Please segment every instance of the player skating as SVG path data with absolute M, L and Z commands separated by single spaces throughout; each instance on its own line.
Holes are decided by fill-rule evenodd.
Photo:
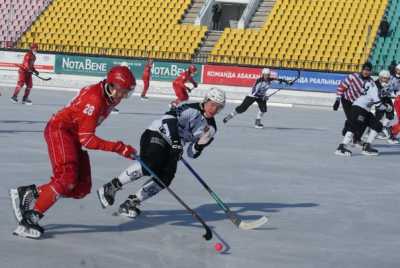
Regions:
M 18 103 L 18 95 L 22 87 L 26 85 L 25 93 L 22 100 L 22 104 L 32 105 L 32 101 L 29 99 L 29 95 L 32 88 L 32 73 L 39 74 L 39 72 L 34 68 L 34 64 L 36 60 L 36 56 L 38 48 L 38 44 L 32 43 L 30 46 L 30 50 L 25 54 L 22 65 L 17 65 L 19 66 L 18 73 L 18 79 L 17 84 L 12 97 L 11 98 L 12 103 Z
M 368 83 L 372 83 L 374 82 L 371 76 L 372 70 L 372 65 L 369 61 L 363 64 L 362 69 L 360 73 L 354 73 L 349 75 L 342 81 L 340 83 L 337 89 L 337 96 L 335 101 L 333 105 L 333 110 L 337 111 L 341 102 L 345 114 L 346 120 L 344 126 L 342 130 L 342 135 L 344 136 L 348 129 L 350 115 L 352 107 L 353 102 L 364 93 L 364 85 Z M 361 144 L 361 140 L 354 140 L 354 144 Z
M 143 84 L 143 90 L 141 94 L 141 99 L 143 100 L 147 100 L 148 98 L 146 95 L 149 88 L 151 76 L 151 70 L 153 66 L 153 60 L 149 58 L 144 68 L 144 71 L 142 76 Z
M 81 148 L 114 152 L 131 159 L 136 150 L 120 141 L 116 142 L 104 140 L 95 135 L 96 127 L 106 119 L 113 108 L 117 105 L 133 91 L 136 84 L 135 79 L 128 67 L 122 66 L 115 66 L 107 73 L 107 78 L 99 83 L 83 88 L 78 95 L 65 107 L 52 116 L 45 129 L 44 134 L 48 149 L 49 157 L 52 165 L 53 175 L 49 183 L 38 186 L 32 185 L 19 187 L 10 191 L 13 209 L 19 225 L 13 233 L 17 235 L 32 238 L 39 238 L 45 230 L 38 223 L 45 213 L 60 197 L 81 199 L 91 191 L 91 170 L 88 152 Z
M 378 134 L 377 138 L 387 139 L 388 143 L 393 144 L 397 144 L 398 142 L 392 134 L 390 125 L 392 121 L 395 117 L 394 110 L 394 106 L 392 100 L 392 96 L 394 93 L 394 88 L 390 82 L 391 78 L 389 70 L 383 70 L 379 73 L 379 77 L 376 82 L 381 98 L 382 105 L 383 104 L 391 106 L 390 111 L 382 110 L 377 109 L 375 114 L 378 120 L 382 123 L 383 127 L 383 131 Z
M 191 64 L 188 68 L 188 69 L 180 73 L 178 77 L 173 81 L 173 88 L 175 92 L 177 99 L 171 102 L 171 106 L 176 106 L 180 103 L 188 100 L 189 98 L 188 91 L 190 94 L 191 90 L 191 89 L 184 84 L 188 82 L 192 83 L 193 87 L 197 89 L 198 83 L 194 80 L 193 76 L 197 73 L 197 69 L 195 65 Z
M 349 112 L 347 125 L 346 128 L 347 129 L 342 142 L 338 147 L 334 154 L 345 156 L 351 156 L 352 152 L 348 149 L 348 145 L 354 140 L 361 140 L 361 137 L 367 126 L 370 130 L 366 143 L 363 143 L 362 154 L 367 155 L 378 155 L 378 151 L 370 145 L 372 144 L 378 133 L 382 131 L 383 127 L 381 123 L 371 111 L 371 107 L 375 105 L 376 109 L 384 110 L 390 112 L 392 108 L 390 105 L 382 104 L 379 94 L 379 90 L 375 82 L 373 80 L 370 82 L 364 82 L 363 87 L 363 93 L 353 102 Z M 380 81 L 380 83 L 384 83 L 384 81 Z
M 255 124 L 255 128 L 263 128 L 263 124 L 261 122 L 262 115 L 267 112 L 267 103 L 268 97 L 266 94 L 267 90 L 271 88 L 271 83 L 274 81 L 278 81 L 281 83 L 283 82 L 289 85 L 293 85 L 293 82 L 284 79 L 280 79 L 273 75 L 272 74 L 270 68 L 263 68 L 261 77 L 257 79 L 251 91 L 245 98 L 241 104 L 235 108 L 235 110 L 226 116 L 223 120 L 224 123 L 226 123 L 238 114 L 245 112 L 254 102 L 257 102 L 259 109 L 259 111 L 256 117 Z
M 203 150 L 213 141 L 216 130 L 216 123 L 214 117 L 225 105 L 225 92 L 216 88 L 212 88 L 207 92 L 203 101 L 199 103 L 182 104 L 166 113 L 161 119 L 153 121 L 149 128 L 145 130 L 141 137 L 140 144 L 140 156 L 142 160 L 162 181 L 168 187 L 175 176 L 178 161 L 180 160 L 185 144 L 188 144 L 187 149 L 188 157 L 195 158 L 199 157 Z M 117 177 L 113 179 L 98 190 L 98 195 L 103 208 L 113 205 L 116 192 L 122 189 L 123 185 L 135 181 L 144 176 L 150 175 L 141 165 L 137 160 Z M 120 205 L 119 210 L 120 214 L 130 217 L 136 217 L 140 212 L 138 206 L 145 200 L 155 195 L 164 188 L 150 177 L 136 194 L 129 195 L 128 199 Z

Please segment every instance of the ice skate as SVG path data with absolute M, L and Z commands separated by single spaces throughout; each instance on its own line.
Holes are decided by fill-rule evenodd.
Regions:
M 127 200 L 122 203 L 119 208 L 119 214 L 130 218 L 135 218 L 140 215 L 141 211 L 137 208 L 140 204 L 140 200 L 135 196 L 137 195 L 129 195 Z
M 36 211 L 32 210 L 29 210 L 24 213 L 22 221 L 18 224 L 17 228 L 14 230 L 13 234 L 18 236 L 36 239 L 40 238 L 44 232 L 44 229 L 38 224 L 39 220 L 44 216 L 42 214 Z
M 378 150 L 374 149 L 371 145 L 370 143 L 366 143 L 363 148 L 362 153 L 363 155 L 376 156 L 379 154 Z
M 335 152 L 336 155 L 344 156 L 349 157 L 352 155 L 352 152 L 346 148 L 344 144 L 340 144 Z
M 122 189 L 122 185 L 119 181 L 118 178 L 114 178 L 111 182 L 107 183 L 97 190 L 98 197 L 102 207 L 105 208 L 114 204 L 116 192 Z
M 10 193 L 11 202 L 15 217 L 18 223 L 22 221 L 24 213 L 29 210 L 32 209 L 33 203 L 34 200 L 38 198 L 38 193 L 35 185 L 30 185 L 28 186 L 23 186 L 19 187 L 16 189 L 11 189 L 9 193 Z
M 10 101 L 16 104 L 18 103 L 18 98 L 15 96 L 12 96 L 10 99 L 12 100 Z
M 261 123 L 261 119 L 257 119 L 256 118 L 254 127 L 258 129 L 261 129 L 265 126 Z
M 27 97 L 24 97 L 22 100 L 22 104 L 27 105 L 29 106 L 33 104 L 31 100 Z

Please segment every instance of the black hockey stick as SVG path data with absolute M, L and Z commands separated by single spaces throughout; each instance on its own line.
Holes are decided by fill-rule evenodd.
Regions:
M 204 228 L 206 232 L 203 236 L 205 240 L 211 240 L 212 238 L 212 232 L 210 228 L 199 215 L 184 202 L 176 193 L 167 186 L 165 184 L 148 166 L 144 163 L 138 155 L 134 155 L 135 159 L 140 162 L 140 163 L 145 170 L 156 180 L 156 182 L 166 189 L 183 207 L 190 212 L 193 217 L 201 223 Z
M 287 84 L 282 87 L 278 89 L 271 94 L 267 96 L 268 98 L 274 95 L 281 90 L 288 87 L 286 86 L 289 84 Z M 297 77 L 290 81 L 288 82 L 292 84 L 300 78 L 300 72 L 301 71 L 297 70 Z
M 202 185 L 213 198 L 220 207 L 222 208 L 226 215 L 227 215 L 234 225 L 241 229 L 248 230 L 258 228 L 268 222 L 268 218 L 265 216 L 263 216 L 256 220 L 252 221 L 246 221 L 242 220 L 232 211 L 230 209 L 218 196 L 206 183 L 200 176 L 190 165 L 183 157 L 181 160 L 184 164 Z
M 44 81 L 48 81 L 52 79 L 51 77 L 47 77 L 47 78 L 42 77 L 35 73 L 32 73 L 33 75 L 40 79 Z
M 40 79 L 44 81 L 48 81 L 52 79 L 53 78 L 49 77 L 45 78 L 40 76 L 34 72 L 32 72 L 33 75 Z M 15 66 L 20 68 L 23 67 L 19 64 L 12 64 Z

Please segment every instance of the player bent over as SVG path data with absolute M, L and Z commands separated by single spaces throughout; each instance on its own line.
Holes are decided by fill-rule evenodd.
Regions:
M 283 82 L 289 85 L 292 85 L 292 83 L 286 80 L 277 78 L 277 77 L 272 75 L 270 68 L 264 68 L 262 71 L 262 76 L 256 80 L 251 92 L 247 95 L 241 104 L 235 108 L 235 110 L 226 116 L 223 120 L 224 123 L 226 123 L 238 114 L 245 112 L 254 102 L 257 102 L 259 109 L 255 122 L 255 128 L 263 128 L 263 124 L 261 122 L 262 115 L 267 112 L 267 103 L 268 97 L 266 94 L 267 90 L 270 89 L 272 81 L 278 81 L 281 83 Z
M 15 216 L 18 222 L 18 226 L 14 232 L 15 235 L 32 238 L 38 238 L 43 234 L 44 230 L 38 223 L 48 209 L 55 204 L 60 197 L 81 199 L 91 192 L 91 171 L 88 153 L 83 148 L 114 152 L 131 159 L 136 150 L 120 141 L 115 142 L 104 140 L 95 135 L 96 127 L 106 119 L 112 110 L 123 98 L 127 98 L 134 89 L 136 82 L 134 76 L 127 66 L 115 66 L 107 73 L 107 78 L 99 83 L 85 87 L 79 93 L 68 105 L 53 115 L 47 124 L 44 133 L 53 172 L 50 182 L 36 187 L 35 185 L 23 186 L 10 190 L 10 195 Z
M 346 147 L 354 140 L 360 140 L 363 133 L 366 127 L 370 127 L 370 131 L 366 143 L 363 143 L 362 154 L 367 155 L 378 155 L 378 150 L 371 147 L 371 145 L 378 133 L 382 131 L 383 127 L 380 121 L 370 111 L 372 106 L 376 105 L 376 109 L 385 110 L 389 113 L 392 108 L 390 105 L 382 104 L 381 101 L 378 88 L 375 82 L 366 82 L 364 86 L 364 93 L 353 102 L 348 119 L 348 128 L 345 134 L 342 142 L 338 147 L 334 154 L 345 156 L 351 156 L 352 152 Z
M 175 92 L 177 98 L 174 102 L 173 100 L 170 105 L 171 107 L 176 106 L 181 102 L 187 101 L 189 98 L 188 91 L 190 94 L 191 90 L 187 87 L 186 87 L 185 83 L 189 82 L 192 83 L 194 88 L 197 88 L 198 84 L 196 82 L 193 78 L 193 77 L 197 71 L 196 65 L 191 64 L 186 71 L 180 73 L 178 77 L 173 81 L 173 88 Z
M 177 163 L 180 159 L 183 151 L 183 146 L 188 142 L 187 151 L 188 157 L 195 158 L 199 157 L 203 150 L 213 141 L 216 130 L 216 123 L 214 117 L 225 105 L 225 92 L 216 88 L 212 88 L 207 93 L 203 101 L 199 103 L 182 104 L 179 106 L 168 111 L 161 119 L 153 121 L 149 128 L 145 130 L 141 137 L 140 144 L 140 157 L 148 166 L 163 182 L 168 187 L 176 174 Z M 117 177 L 113 179 L 98 190 L 98 195 L 103 208 L 113 205 L 117 191 L 121 190 L 123 185 L 135 181 L 144 176 L 150 176 L 137 160 Z M 127 200 L 119 206 L 119 214 L 130 217 L 136 217 L 140 212 L 138 206 L 145 200 L 155 195 L 164 188 L 151 178 L 143 184 L 143 185 L 136 194 L 129 195 Z

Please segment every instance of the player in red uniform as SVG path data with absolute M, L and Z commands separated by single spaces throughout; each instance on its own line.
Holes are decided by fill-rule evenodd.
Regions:
M 59 197 L 74 198 L 79 199 L 84 197 L 91 191 L 91 172 L 88 152 L 81 148 L 114 152 L 132 160 L 136 150 L 120 141 L 115 142 L 104 140 L 95 135 L 96 127 L 102 123 L 108 116 L 113 108 L 117 105 L 133 91 L 136 84 L 135 77 L 127 66 L 115 66 L 109 70 L 106 79 L 96 84 L 83 88 L 77 96 L 65 107 L 57 112 L 48 122 L 44 132 L 45 139 L 48 146 L 49 157 L 52 165 L 53 175 L 48 183 L 36 187 L 35 185 L 23 186 L 10 190 L 10 195 L 14 212 L 18 222 L 18 226 L 14 232 L 15 235 L 32 238 L 39 238 L 45 230 L 37 223 L 45 212 L 56 202 Z
M 400 94 L 398 94 L 398 95 L 395 99 L 394 103 L 394 107 L 398 118 L 397 124 L 393 125 L 391 129 L 392 135 L 395 137 L 393 138 L 399 139 L 400 133 Z
M 28 99 L 32 86 L 32 73 L 39 74 L 39 72 L 34 68 L 34 64 L 36 59 L 36 55 L 38 48 L 38 44 L 32 43 L 29 51 L 25 54 L 23 62 L 19 67 L 18 72 L 19 76 L 15 90 L 13 95 L 11 98 L 11 102 L 18 103 L 18 95 L 22 87 L 26 84 L 25 93 L 22 100 L 22 104 L 32 105 L 32 101 Z
M 193 77 L 195 74 L 197 70 L 196 66 L 192 64 L 189 67 L 186 71 L 180 73 L 178 77 L 173 81 L 173 88 L 177 97 L 177 99 L 176 100 L 171 102 L 171 106 L 176 106 L 181 102 L 188 100 L 189 96 L 188 95 L 188 91 L 191 92 L 191 88 L 190 90 L 184 83 L 191 82 L 195 88 L 199 85 L 194 81 Z
M 151 70 L 153 65 L 153 61 L 152 59 L 148 59 L 147 63 L 144 68 L 144 71 L 142 76 L 143 84 L 143 90 L 141 94 L 141 99 L 144 100 L 148 99 L 148 97 L 146 95 L 147 92 L 149 88 L 150 78 L 151 80 Z

